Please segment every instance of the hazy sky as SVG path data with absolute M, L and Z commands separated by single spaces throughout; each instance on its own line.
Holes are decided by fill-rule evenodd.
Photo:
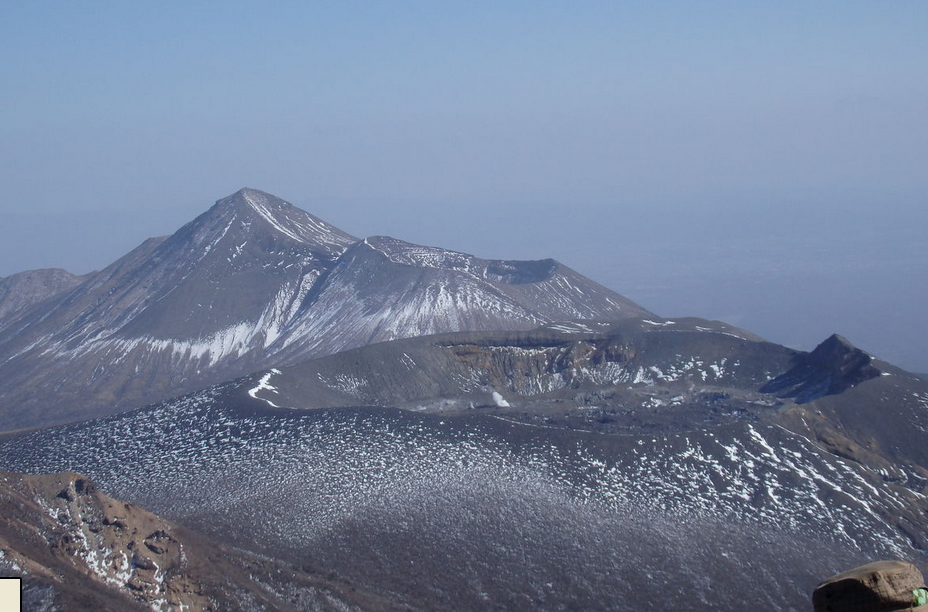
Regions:
M 663 315 L 719 317 L 776 341 L 808 349 L 833 331 L 905 367 L 928 372 L 928 241 L 928 1 L 584 2 L 169 2 L 85 1 L 4 2 L 0 8 L 0 276 L 38 267 L 64 267 L 79 273 L 104 266 L 149 236 L 171 233 L 219 198 L 247 185 L 281 196 L 356 235 L 384 234 L 492 257 L 554 257 Z

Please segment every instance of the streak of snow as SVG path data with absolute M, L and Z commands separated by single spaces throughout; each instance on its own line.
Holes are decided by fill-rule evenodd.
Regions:
M 259 398 L 258 393 L 263 390 L 268 390 L 279 394 L 279 390 L 275 387 L 269 384 L 271 377 L 276 374 L 278 375 L 282 372 L 276 369 L 272 369 L 261 377 L 257 386 L 249 390 L 248 393 L 252 398 L 261 400 L 273 407 L 278 408 L 280 407 L 273 402 L 265 398 Z

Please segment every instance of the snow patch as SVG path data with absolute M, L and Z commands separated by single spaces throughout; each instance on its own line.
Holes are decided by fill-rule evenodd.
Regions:
M 657 322 L 650 320 L 645 319 L 641 322 L 654 326 L 662 327 L 674 325 L 677 323 L 675 321 L 671 321 Z
M 268 390 L 274 393 L 279 393 L 277 388 L 269 384 L 271 377 L 276 374 L 282 373 L 276 369 L 272 369 L 261 378 L 257 386 L 249 390 L 248 393 L 253 399 L 258 399 L 263 401 L 275 408 L 281 407 L 270 400 L 258 397 L 257 393 L 263 390 Z

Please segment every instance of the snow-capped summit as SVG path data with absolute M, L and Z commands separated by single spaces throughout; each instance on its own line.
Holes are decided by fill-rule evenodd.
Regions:
M 532 329 L 540 324 L 579 318 L 609 320 L 649 314 L 639 306 L 552 260 L 528 261 L 485 260 L 462 253 L 415 245 L 384 236 L 360 240 L 279 198 L 256 189 L 244 188 L 223 199 L 170 236 L 150 239 L 103 270 L 71 288 L 22 309 L 0 331 L 0 413 L 6 428 L 47 424 L 119 411 L 162 399 L 257 370 L 385 340 L 440 332 Z

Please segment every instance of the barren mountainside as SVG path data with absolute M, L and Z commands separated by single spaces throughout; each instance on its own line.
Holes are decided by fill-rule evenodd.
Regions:
M 263 368 L 287 364 L 375 342 L 448 331 L 528 329 L 547 322 L 576 318 L 616 319 L 648 313 L 644 309 L 554 261 L 514 261 L 484 260 L 464 254 L 378 236 L 361 241 L 284 201 L 257 190 L 244 189 L 224 199 L 170 237 L 152 239 L 72 289 L 60 292 L 30 308 L 18 306 L 21 315 L 0 326 L 0 410 L 6 429 L 43 425 L 107 414 L 168 398 Z
M 45 300 L 49 299 L 74 288 L 86 280 L 87 276 L 78 276 L 61 269 L 42 269 L 19 273 L 0 279 L 0 329 L 8 325 L 21 312 Z
M 669 320 L 651 316 L 614 322 L 579 321 L 547 325 L 528 332 L 466 332 L 390 341 L 263 372 L 151 407 L 78 424 L 11 436 L 0 442 L 0 466 L 24 472 L 74 470 L 90 475 L 103 489 L 222 542 L 383 594 L 416 608 L 438 610 L 659 610 L 668 606 L 699 610 L 726 610 L 763 592 L 762 610 L 803 609 L 819 578 L 878 557 L 905 558 L 924 565 L 928 538 L 925 454 L 913 445 L 896 443 L 898 423 L 909 422 L 914 437 L 928 435 L 926 382 L 875 359 L 840 338 L 830 338 L 811 354 L 789 350 L 724 324 L 696 319 Z M 797 398 L 794 388 L 818 389 Z
M 0 376 L 0 545 L 0 571 L 25 577 L 27 607 L 78 612 L 89 610 L 535 611 L 804 610 L 819 579 L 877 558 L 898 558 L 928 567 L 928 382 L 876 358 L 835 333 L 810 352 L 792 350 L 720 321 L 659 317 L 554 261 L 496 261 L 381 236 L 357 239 L 273 196 L 247 188 L 227 197 L 169 237 L 150 239 L 109 267 L 80 279 L 53 270 L 0 279 Z

